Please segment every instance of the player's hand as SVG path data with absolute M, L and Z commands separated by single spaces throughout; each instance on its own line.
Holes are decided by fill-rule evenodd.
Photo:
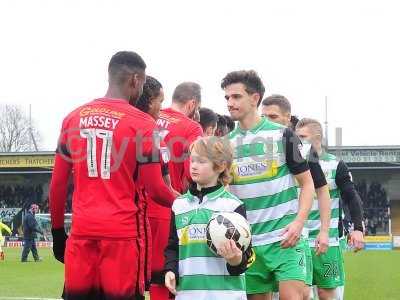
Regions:
M 317 255 L 323 254 L 327 252 L 329 245 L 329 236 L 328 232 L 324 231 L 320 231 L 320 232 L 317 237 L 315 242 L 316 254 Z
M 364 247 L 364 236 L 362 232 L 357 230 L 354 230 L 354 231 L 350 233 L 348 243 L 350 247 L 354 249 L 354 252 L 357 252 L 363 249 Z
M 301 233 L 304 226 L 304 222 L 302 222 L 299 220 L 295 220 L 287 226 L 282 234 L 284 238 L 281 242 L 281 248 L 290 248 L 295 246 L 299 240 L 301 236 Z
M 66 233 L 64 228 L 60 228 L 56 229 L 51 230 L 53 238 L 53 252 L 56 259 L 61 262 L 64 263 L 64 256 L 66 245 L 66 241 L 68 237 Z
M 176 198 L 180 197 L 182 195 L 180 193 L 171 187 L 172 192 Z
M 170 292 L 174 295 L 178 294 L 177 293 L 176 290 L 176 281 L 175 274 L 173 272 L 169 271 L 165 274 L 165 285 Z
M 237 266 L 241 263 L 242 259 L 242 251 L 237 247 L 235 242 L 233 240 L 229 240 L 222 244 L 220 248 L 217 248 L 217 253 L 225 259 L 229 265 L 233 266 Z

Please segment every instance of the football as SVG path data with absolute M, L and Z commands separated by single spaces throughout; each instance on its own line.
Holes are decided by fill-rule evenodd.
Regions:
M 251 233 L 249 224 L 245 218 L 241 215 L 237 213 L 233 212 L 221 212 L 213 215 L 211 219 L 208 223 L 206 229 L 207 244 L 211 251 L 217 254 L 217 248 L 219 248 L 221 244 L 231 239 L 234 240 L 238 248 L 244 251 L 247 249 L 251 241 Z

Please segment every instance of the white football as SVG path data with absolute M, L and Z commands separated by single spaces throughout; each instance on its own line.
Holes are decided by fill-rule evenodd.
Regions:
M 221 212 L 213 215 L 211 219 L 208 223 L 206 229 L 207 244 L 211 251 L 212 251 L 216 254 L 220 245 L 231 239 L 235 241 L 238 248 L 244 251 L 247 249 L 250 244 L 251 240 L 251 233 L 249 224 L 245 218 L 241 215 L 237 213 L 233 212 Z

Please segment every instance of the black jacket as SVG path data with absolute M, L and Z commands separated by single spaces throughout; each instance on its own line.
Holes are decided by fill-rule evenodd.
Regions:
M 37 237 L 36 233 L 44 234 L 38 228 L 38 224 L 35 218 L 34 214 L 30 213 L 32 212 L 27 212 L 23 220 L 23 227 L 24 239 L 33 239 Z

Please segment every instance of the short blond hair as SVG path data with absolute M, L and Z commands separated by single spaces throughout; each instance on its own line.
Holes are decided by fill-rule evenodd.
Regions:
M 229 184 L 231 180 L 230 172 L 233 160 L 233 150 L 228 139 L 214 136 L 209 137 L 204 137 L 200 138 L 191 144 L 190 148 L 190 152 L 194 151 L 201 156 L 207 157 L 213 164 L 213 168 L 215 171 L 221 168 L 225 162 L 225 167 L 223 171 L 219 175 L 218 181 L 225 186 Z
M 300 120 L 299 121 L 296 126 L 296 129 L 298 129 L 302 128 L 306 126 L 313 130 L 313 133 L 317 135 L 320 135 L 321 139 L 323 138 L 323 131 L 321 123 L 318 120 L 310 118 L 304 118 Z

